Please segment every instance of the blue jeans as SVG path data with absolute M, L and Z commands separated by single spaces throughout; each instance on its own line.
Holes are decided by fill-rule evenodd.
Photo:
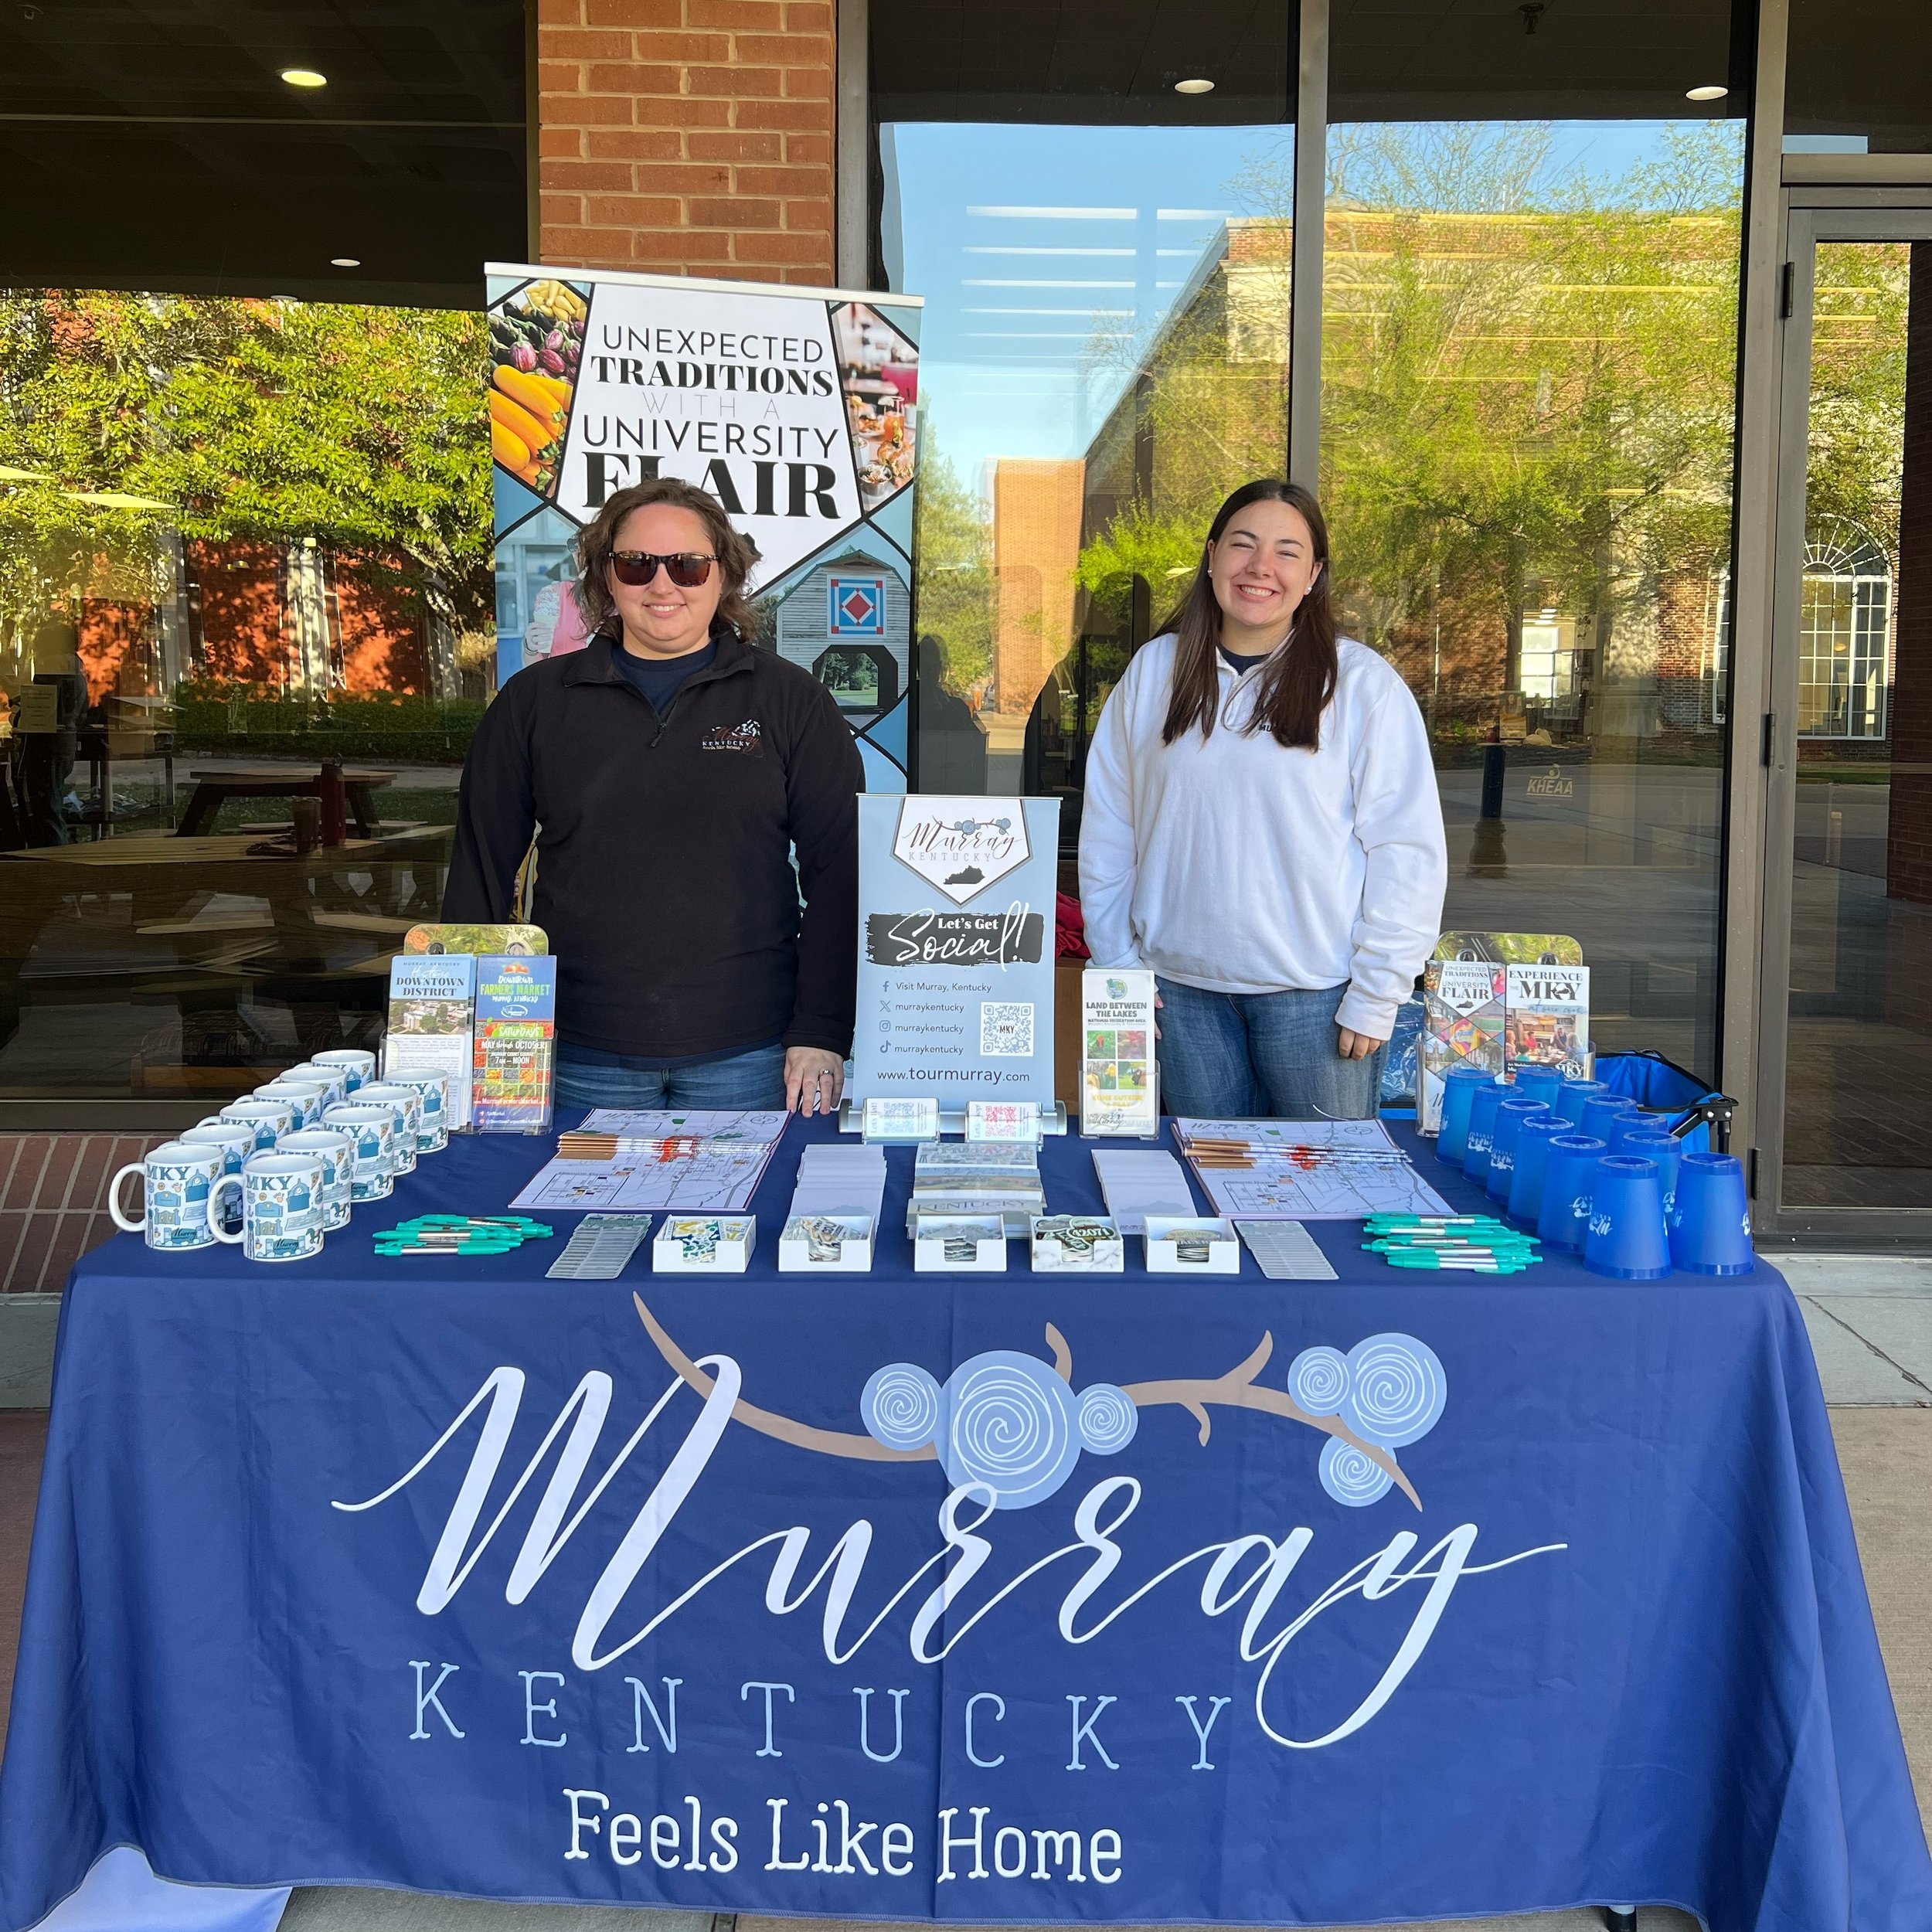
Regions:
M 1172 1114 L 1214 1118 L 1369 1118 L 1377 1112 L 1383 1051 L 1359 1060 L 1339 1056 L 1335 1015 L 1346 987 L 1241 995 L 1208 992 L 1161 977 L 1156 985 L 1163 1002 L 1158 1050 L 1162 1110 Z
M 722 1060 L 662 1070 L 638 1070 L 577 1059 L 568 1043 L 559 1043 L 554 1090 L 557 1111 L 599 1108 L 645 1110 L 675 1107 L 703 1110 L 780 1110 L 784 1107 L 785 1047 L 781 1044 L 757 1048 Z

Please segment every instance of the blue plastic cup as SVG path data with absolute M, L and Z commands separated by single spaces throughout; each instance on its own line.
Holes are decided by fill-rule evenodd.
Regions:
M 1619 1154 L 1652 1159 L 1658 1167 L 1667 1230 L 1674 1219 L 1679 1173 L 1684 1149 L 1682 1141 L 1660 1124 L 1624 1134 L 1611 1151 Z
M 1624 1143 L 1633 1135 L 1668 1130 L 1668 1115 L 1646 1110 L 1634 1103 L 1631 1107 L 1613 1119 L 1607 1136 L 1612 1154 L 1622 1153 Z
M 1602 1081 L 1566 1077 L 1563 1080 L 1556 1101 L 1553 1104 L 1553 1110 L 1570 1122 L 1580 1126 L 1584 1107 L 1590 1099 L 1608 1093 L 1608 1088 Z
M 1546 1106 L 1553 1107 L 1563 1085 L 1563 1075 L 1559 1068 L 1544 1065 L 1522 1064 L 1515 1068 L 1514 1083 L 1518 1094 L 1537 1099 Z
M 1667 1276 L 1672 1270 L 1671 1247 L 1664 1218 L 1661 1181 L 1656 1162 L 1645 1158 L 1608 1155 L 1598 1161 L 1594 1181 L 1592 1203 L 1583 1253 L 1585 1266 L 1594 1273 L 1625 1280 L 1651 1280 Z
M 1729 1277 L 1749 1273 L 1756 1267 L 1742 1164 L 1734 1155 L 1688 1151 L 1682 1156 L 1677 1179 L 1675 1207 L 1670 1239 L 1676 1266 L 1690 1273 Z
M 1490 1199 L 1499 1205 L 1506 1204 L 1514 1176 L 1515 1144 L 1522 1124 L 1528 1119 L 1540 1117 L 1549 1111 L 1535 1097 L 1512 1094 L 1498 1103 L 1492 1128 L 1491 1156 L 1485 1175 L 1485 1189 Z
M 1485 1183 L 1495 1117 L 1499 1105 L 1509 1090 L 1498 1083 L 1478 1087 L 1472 1097 L 1468 1126 L 1466 1131 L 1463 1171 L 1465 1175 L 1481 1185 Z
M 1606 1092 L 1590 1098 L 1583 1107 L 1580 1123 L 1580 1131 L 1603 1138 L 1607 1145 L 1613 1140 L 1614 1123 L 1620 1116 L 1638 1110 L 1637 1103 L 1627 1096 Z
M 1483 1085 L 1495 1086 L 1495 1076 L 1481 1068 L 1465 1064 L 1451 1068 L 1444 1077 L 1441 1120 L 1437 1150 L 1440 1158 L 1460 1166 L 1464 1158 L 1471 1103 L 1476 1091 Z
M 1575 1253 L 1583 1248 L 1592 1204 L 1594 1175 L 1597 1162 L 1607 1151 L 1601 1138 L 1566 1132 L 1554 1137 L 1549 1144 L 1542 1200 L 1539 1204 L 1536 1233 L 1546 1247 Z
M 1546 1108 L 1543 1114 L 1526 1118 L 1519 1130 L 1515 1147 L 1515 1166 L 1506 1210 L 1509 1218 L 1534 1228 L 1539 1219 L 1550 1142 L 1556 1137 L 1570 1132 L 1569 1124 L 1552 1110 Z

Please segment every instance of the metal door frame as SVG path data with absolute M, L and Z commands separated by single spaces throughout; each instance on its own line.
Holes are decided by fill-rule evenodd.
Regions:
M 1932 1240 L 1932 1209 L 1784 1208 L 1781 1206 L 1789 1005 L 1794 827 L 1798 776 L 1796 709 L 1804 557 L 1816 244 L 1836 241 L 1932 241 L 1932 195 L 1925 189 L 1818 185 L 1785 189 L 1784 276 L 1769 675 L 1770 708 L 1764 719 L 1762 752 L 1766 772 L 1755 1145 L 1754 1215 L 1764 1233 L 1776 1237 L 1821 1237 L 1886 1245 Z

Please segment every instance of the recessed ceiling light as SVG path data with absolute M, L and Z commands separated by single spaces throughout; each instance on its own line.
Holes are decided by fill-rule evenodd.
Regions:
M 1182 80 L 1175 83 L 1175 92 L 1189 95 L 1201 95 L 1213 90 L 1216 84 L 1212 80 L 1203 77 L 1193 77 Z
M 327 84 L 327 77 L 316 70 L 303 67 L 291 67 L 280 71 L 279 77 L 286 83 L 296 88 L 312 89 L 322 87 Z
M 359 267 L 362 264 L 361 259 L 344 256 L 331 258 L 331 265 L 344 269 Z
M 1713 84 L 1706 84 L 1692 87 L 1687 90 L 1685 98 L 1694 102 L 1707 102 L 1723 99 L 1728 96 L 1728 86 Z

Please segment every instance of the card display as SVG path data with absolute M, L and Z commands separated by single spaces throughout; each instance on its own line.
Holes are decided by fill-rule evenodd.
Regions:
M 1081 1133 L 1088 1135 L 1152 1137 L 1158 1133 L 1159 1117 L 1155 1058 L 1155 980 L 1151 971 L 1087 968 L 1082 974 Z
M 1495 1075 L 1503 1072 L 1505 967 L 1496 962 L 1478 960 L 1434 960 L 1425 967 L 1420 1090 L 1418 1098 L 1418 1131 L 1427 1135 L 1440 1132 L 1444 1079 L 1454 1067 L 1467 1064 Z
M 1510 964 L 1505 968 L 1504 1060 L 1508 1071 L 1525 1063 L 1554 1066 L 1575 1078 L 1584 1077 L 1588 1054 L 1589 1017 L 1588 968 L 1580 965 L 1560 966 L 1543 964 Z
M 476 958 L 464 953 L 397 954 L 390 961 L 388 1026 L 383 1044 L 383 1073 L 390 1080 L 417 1075 L 441 1074 L 447 1080 L 447 1126 L 454 1130 L 471 1124 Z
M 950 1108 L 975 1097 L 1053 1105 L 1054 966 L 1060 807 L 1057 798 L 868 794 L 859 798 L 859 945 L 852 1091 L 861 1100 L 935 1094 Z
M 553 956 L 481 955 L 476 961 L 471 1124 L 480 1131 L 545 1131 L 552 1121 L 557 962 Z

